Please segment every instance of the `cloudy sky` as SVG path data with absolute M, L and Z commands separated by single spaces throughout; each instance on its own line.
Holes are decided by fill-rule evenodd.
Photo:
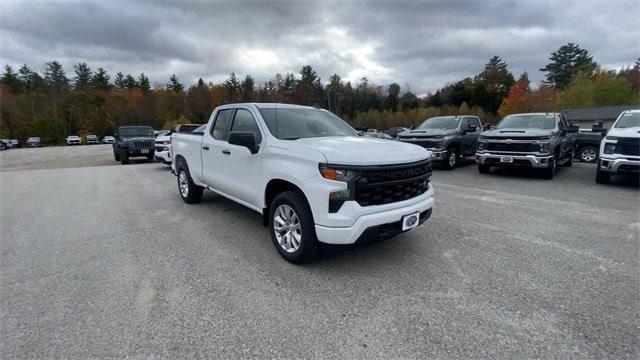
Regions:
M 222 81 L 231 71 L 243 76 L 249 73 L 261 82 L 278 73 L 297 72 L 302 65 L 310 64 L 325 81 L 333 72 L 352 82 L 366 75 L 370 81 L 382 85 L 397 81 L 404 88 L 422 94 L 455 80 L 478 73 L 491 55 L 499 55 L 507 62 L 515 76 L 526 70 L 534 81 L 541 81 L 544 75 L 537 70 L 546 64 L 550 53 L 568 42 L 576 42 L 591 52 L 597 62 L 610 69 L 632 64 L 640 55 L 640 0 L 476 1 L 394 1 L 377 2 L 289 1 L 219 2 L 146 2 L 124 1 L 76 2 L 21 2 L 0 0 L 0 62 L 18 67 L 22 62 L 39 71 L 45 62 L 57 59 L 71 75 L 74 63 L 87 62 L 92 68 L 103 67 L 112 74 L 118 71 L 137 74 L 144 71 L 154 82 L 165 82 L 173 72 L 186 84 L 201 77 L 208 81 Z

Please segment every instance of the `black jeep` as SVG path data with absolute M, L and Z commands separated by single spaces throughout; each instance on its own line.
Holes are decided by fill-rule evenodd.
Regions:
M 116 140 L 113 144 L 114 159 L 121 162 L 121 164 L 128 164 L 131 157 L 145 157 L 150 160 L 154 158 L 155 142 L 154 132 L 152 128 L 148 126 L 122 126 L 118 128 L 118 132 L 114 136 Z

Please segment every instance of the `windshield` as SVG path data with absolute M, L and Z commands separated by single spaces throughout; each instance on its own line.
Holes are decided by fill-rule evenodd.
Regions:
M 525 129 L 555 129 L 555 125 L 556 123 L 554 114 L 527 114 L 525 115 L 509 115 L 502 119 L 497 126 L 498 129 L 512 128 Z
M 627 113 L 622 116 L 616 123 L 615 128 L 621 128 L 640 127 L 640 114 L 639 112 L 635 112 L 633 113 Z
M 150 127 L 122 127 L 124 128 L 120 128 L 119 132 L 122 137 L 153 137 L 153 129 Z
M 454 129 L 458 127 L 459 119 L 454 116 L 444 116 L 440 117 L 433 117 L 426 120 L 417 128 L 418 130 L 431 129 Z
M 346 122 L 335 115 L 327 111 L 315 109 L 301 108 L 261 108 L 260 112 L 265 121 L 268 128 L 272 135 L 279 139 L 289 140 L 293 140 L 301 138 L 321 137 L 336 136 L 356 136 L 357 132 Z

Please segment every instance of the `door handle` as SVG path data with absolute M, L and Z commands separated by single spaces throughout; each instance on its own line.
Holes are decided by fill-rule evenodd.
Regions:
M 224 154 L 229 155 L 231 154 L 230 150 L 226 149 L 221 152 Z
M 202 146 L 202 149 L 207 150 L 211 149 L 207 146 Z

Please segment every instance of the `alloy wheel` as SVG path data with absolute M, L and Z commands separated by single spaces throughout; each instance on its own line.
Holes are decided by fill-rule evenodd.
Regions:
M 592 148 L 587 148 L 583 150 L 582 150 L 580 154 L 581 160 L 585 162 L 592 162 L 596 159 L 597 155 L 594 149 Z
M 275 210 L 273 222 L 274 232 L 278 243 L 283 250 L 289 253 L 293 253 L 300 247 L 302 236 L 300 220 L 293 208 L 285 204 L 282 204 Z
M 178 183 L 179 181 L 179 189 L 182 196 L 186 198 L 189 194 L 189 188 L 188 179 L 186 174 L 184 171 L 180 171 L 179 176 Z

